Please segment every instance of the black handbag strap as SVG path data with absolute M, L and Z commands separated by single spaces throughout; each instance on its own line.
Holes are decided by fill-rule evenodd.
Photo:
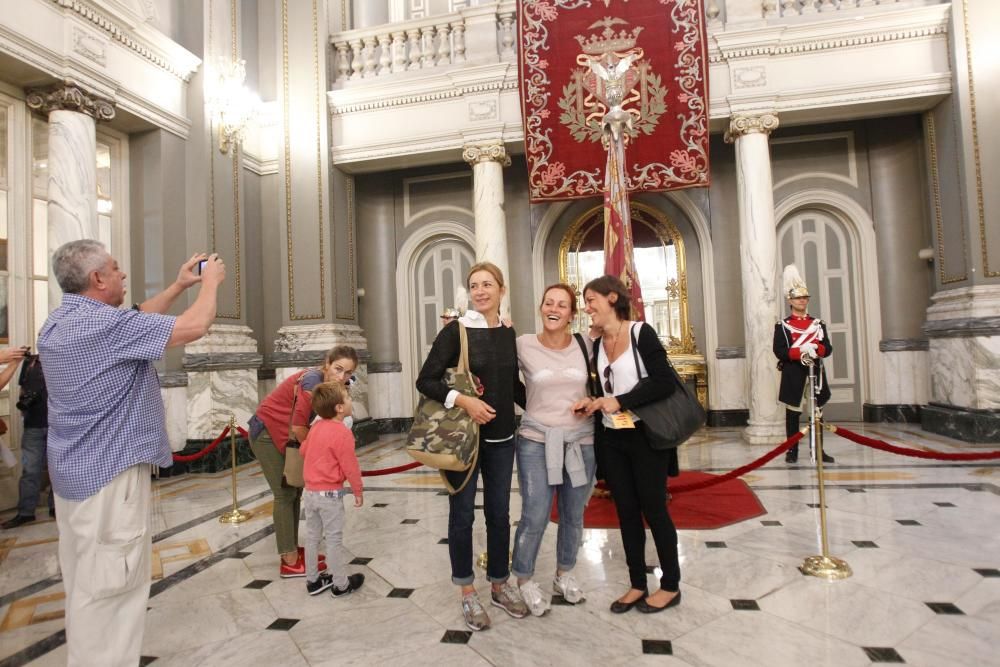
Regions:
M 632 345 L 631 346 L 638 380 L 644 379 L 643 378 L 639 362 L 639 357 L 637 349 L 638 343 L 635 334 L 634 327 L 630 325 L 630 336 Z
M 575 332 L 573 335 L 580 347 L 584 358 L 587 371 L 588 381 L 587 379 L 588 392 L 591 397 L 597 396 L 597 391 L 596 387 L 597 381 L 596 365 L 591 364 L 591 359 L 587 351 L 586 344 L 581 334 Z
M 643 379 L 639 364 L 639 358 L 637 350 L 638 345 L 634 331 L 634 329 L 630 329 L 630 333 L 632 341 L 633 354 L 636 367 L 637 375 L 640 380 Z M 667 355 L 667 363 L 670 374 L 674 382 L 682 391 L 686 390 L 685 384 L 677 372 L 669 358 Z

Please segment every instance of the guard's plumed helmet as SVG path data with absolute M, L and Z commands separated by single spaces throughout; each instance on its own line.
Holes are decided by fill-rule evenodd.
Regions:
M 785 267 L 783 271 L 783 287 L 786 298 L 790 299 L 810 296 L 808 289 L 797 268 L 793 263 Z

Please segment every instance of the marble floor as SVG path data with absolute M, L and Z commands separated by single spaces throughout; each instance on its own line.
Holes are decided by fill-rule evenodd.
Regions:
M 436 473 L 424 470 L 366 478 L 365 507 L 349 507 L 345 543 L 355 557 L 352 569 L 366 574 L 365 587 L 347 598 L 307 597 L 302 579 L 280 580 L 270 518 L 270 494 L 255 462 L 239 469 L 239 503 L 253 518 L 237 526 L 219 524 L 218 517 L 230 504 L 230 475 L 189 475 L 155 482 L 153 580 L 143 647 L 143 664 L 170 665 L 457 665 L 656 664 L 680 666 L 846 666 L 897 663 L 929 666 L 998 665 L 1000 652 L 1000 464 L 957 464 L 902 458 L 828 436 L 827 447 L 838 459 L 828 474 L 827 495 L 830 550 L 853 568 L 852 578 L 831 582 L 801 575 L 796 566 L 818 550 L 816 471 L 777 460 L 745 477 L 767 509 L 767 515 L 717 530 L 680 532 L 683 604 L 667 613 L 611 615 L 607 605 L 623 592 L 627 578 L 617 531 L 586 530 L 576 572 L 588 597 L 578 606 L 556 605 L 545 617 L 516 620 L 491 607 L 493 628 L 476 634 L 465 630 L 455 587 L 450 584 L 446 543 L 447 507 Z M 57 561 L 55 523 L 46 520 L 0 533 L 0 665 L 64 665 L 63 597 Z M 681 450 L 681 468 L 725 472 L 765 452 L 742 444 L 736 429 L 706 429 Z M 947 451 L 969 450 L 966 444 L 922 432 L 917 426 L 854 425 L 851 429 L 898 444 Z M 408 461 L 397 436 L 384 438 L 358 452 L 364 469 L 386 468 Z M 549 526 L 539 559 L 537 579 L 547 587 L 554 566 L 555 528 Z M 476 523 L 476 553 L 486 550 L 481 514 Z M 487 583 L 477 568 L 477 584 L 486 597 Z M 512 499 L 512 520 L 520 514 L 517 494 Z

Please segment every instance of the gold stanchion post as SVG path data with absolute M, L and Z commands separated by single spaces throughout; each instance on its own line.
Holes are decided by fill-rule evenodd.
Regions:
M 823 433 L 820 408 L 816 403 L 816 377 L 815 362 L 811 365 L 808 383 L 809 391 L 810 423 L 809 427 L 810 443 L 810 453 L 815 458 L 817 469 L 822 554 L 807 557 L 798 569 L 804 574 L 830 580 L 846 579 L 852 575 L 852 570 L 846 561 L 829 555 L 829 550 L 825 511 L 826 507 L 823 464 Z
M 239 524 L 249 519 L 251 515 L 247 512 L 240 510 L 238 506 L 237 493 L 237 432 L 235 415 L 231 415 L 229 426 L 230 432 L 230 440 L 232 463 L 231 471 L 232 475 L 232 509 L 219 517 L 220 523 Z

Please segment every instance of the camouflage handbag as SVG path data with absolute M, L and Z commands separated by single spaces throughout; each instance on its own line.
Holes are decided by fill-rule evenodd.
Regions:
M 456 405 L 449 409 L 440 402 L 421 395 L 407 439 L 407 451 L 412 458 L 430 467 L 439 469 L 446 488 L 452 495 L 460 492 L 470 480 L 475 467 L 478 455 L 479 426 L 465 410 Z M 468 342 L 465 326 L 459 323 L 461 350 L 457 367 L 447 369 L 444 380 L 447 385 L 458 392 L 471 396 L 477 396 L 477 381 L 469 369 L 468 358 Z M 444 473 L 446 471 L 469 471 L 464 481 L 458 488 L 453 487 Z

